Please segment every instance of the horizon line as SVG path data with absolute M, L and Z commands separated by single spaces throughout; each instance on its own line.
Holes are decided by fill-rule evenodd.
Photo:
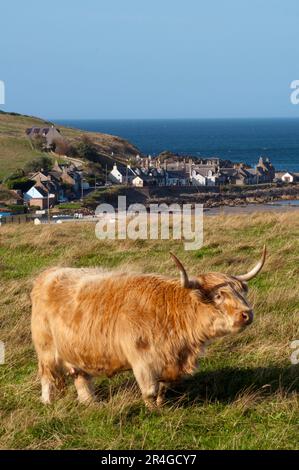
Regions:
M 244 116 L 240 117 L 236 116 L 224 116 L 220 117 L 215 116 L 207 117 L 56 117 L 44 117 L 43 115 L 17 111 L 11 111 L 5 110 L 0 108 L 0 112 L 10 114 L 14 113 L 29 117 L 36 118 L 43 120 L 53 121 L 75 121 L 79 120 L 86 121 L 95 121 L 99 120 L 106 121 L 164 121 L 162 120 L 176 121 L 181 120 L 179 121 L 206 120 L 292 120 L 299 119 L 299 115 L 297 116 Z
M 168 120 L 179 121 L 204 120 L 273 120 L 280 120 L 299 119 L 299 115 L 297 116 L 265 116 L 259 117 L 255 116 L 241 117 L 114 117 L 110 118 L 100 117 L 50 117 L 46 119 L 56 121 L 113 121 L 161 121 Z

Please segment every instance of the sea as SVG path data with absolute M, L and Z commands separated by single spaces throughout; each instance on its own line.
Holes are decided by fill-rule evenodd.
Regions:
M 135 145 L 142 153 L 154 156 L 166 150 L 183 156 L 188 155 L 196 156 L 200 158 L 211 157 L 217 157 L 235 162 L 244 162 L 254 167 L 260 156 L 269 158 L 277 170 L 281 171 L 285 170 L 299 172 L 299 118 L 289 118 L 279 119 L 274 119 L 139 119 L 111 120 L 97 119 L 93 120 L 85 119 L 67 119 L 54 121 L 58 124 L 76 128 L 86 131 L 93 131 L 115 135 L 126 139 Z

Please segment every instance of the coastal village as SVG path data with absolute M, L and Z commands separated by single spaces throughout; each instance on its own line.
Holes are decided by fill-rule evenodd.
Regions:
M 48 154 L 52 161 L 51 167 L 43 168 L 41 159 L 40 167 L 21 175 L 26 182 L 25 186 L 9 185 L 5 186 L 5 181 L 1 183 L 0 212 L 2 216 L 9 215 L 13 212 L 34 212 L 38 215 L 43 215 L 51 209 L 79 201 L 83 202 L 85 197 L 96 191 L 107 190 L 112 187 L 130 187 L 139 190 L 146 188 L 182 189 L 187 188 L 196 192 L 217 191 L 225 187 L 247 187 L 261 185 L 289 185 L 299 182 L 299 174 L 286 171 L 282 172 L 277 172 L 268 157 L 259 156 L 254 169 L 244 163 L 235 163 L 215 157 L 203 158 L 197 158 L 190 156 L 181 156 L 165 152 L 157 156 L 146 156 L 137 154 L 134 159 L 128 160 L 124 154 L 123 162 L 113 162 L 110 168 L 106 165 L 105 176 L 99 179 L 95 176 L 87 175 L 84 166 L 84 161 L 78 157 L 74 158 L 55 153 L 58 146 L 63 149 L 68 143 L 58 128 L 52 125 L 51 127 L 34 127 L 26 129 L 26 138 L 32 141 L 39 142 L 41 151 Z M 112 152 L 111 162 L 114 160 Z

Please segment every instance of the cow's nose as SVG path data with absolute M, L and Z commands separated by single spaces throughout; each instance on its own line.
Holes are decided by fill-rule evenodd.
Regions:
M 247 325 L 251 324 L 253 320 L 253 312 L 251 311 L 245 311 L 241 313 L 243 321 L 243 322 Z

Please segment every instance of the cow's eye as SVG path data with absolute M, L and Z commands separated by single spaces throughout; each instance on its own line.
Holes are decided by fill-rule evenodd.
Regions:
M 222 297 L 220 293 L 219 293 L 215 295 L 215 300 L 219 301 L 223 298 Z

